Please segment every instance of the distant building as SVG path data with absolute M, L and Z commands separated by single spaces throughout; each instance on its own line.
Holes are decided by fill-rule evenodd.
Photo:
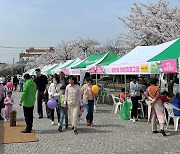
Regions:
M 35 56 L 39 56 L 45 53 L 48 53 L 54 51 L 54 49 L 55 48 L 51 47 L 48 49 L 38 49 L 32 48 L 26 49 L 26 52 L 24 53 L 20 53 L 19 57 L 19 61 L 21 62 L 25 62 L 26 60 L 26 62 L 30 60 L 30 58 Z

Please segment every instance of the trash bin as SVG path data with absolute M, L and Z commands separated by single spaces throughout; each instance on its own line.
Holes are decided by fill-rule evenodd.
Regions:
M 16 125 L 16 118 L 17 112 L 18 111 L 14 110 L 11 112 L 10 119 L 10 127 L 15 127 Z

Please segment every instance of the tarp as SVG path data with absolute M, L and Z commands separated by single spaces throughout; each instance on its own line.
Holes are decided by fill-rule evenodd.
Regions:
M 78 69 L 85 68 L 93 64 L 95 65 L 99 63 L 105 58 L 108 53 L 105 53 L 101 54 L 92 54 L 83 61 L 81 61 L 83 62 L 71 68 L 74 69 Z
M 177 41 L 179 42 L 178 40 L 180 39 L 175 39 L 177 40 L 173 40 L 159 45 L 149 46 L 138 46 L 136 47 L 131 51 L 122 57 L 118 60 L 110 64 L 110 66 L 113 65 L 111 66 L 115 65 L 114 66 L 125 64 L 133 64 L 138 63 L 147 62 L 151 59 L 158 55 L 161 55 L 163 51 L 166 51 L 172 45 Z M 174 52 L 176 52 L 175 50 Z M 168 59 L 170 59 L 169 57 Z
M 54 68 L 59 64 L 52 64 L 49 68 L 44 71 L 43 72 L 44 75 L 52 75 L 52 72 L 51 72 L 53 69 Z
M 73 60 L 68 60 L 63 64 L 62 64 L 55 68 L 51 71 L 53 74 L 55 73 L 59 74 L 60 70 L 61 71 L 65 72 L 62 70 L 65 70 L 72 67 L 73 66 L 77 65 L 81 60 L 80 58 L 77 58 Z M 66 72 L 65 73 L 66 75 Z
M 180 39 L 177 39 L 176 41 L 162 52 L 158 54 L 154 57 L 148 60 L 149 61 L 156 61 L 163 60 L 174 59 L 178 59 L 180 56 Z
M 110 64 L 121 58 L 121 56 L 119 56 L 115 53 L 113 51 L 109 51 L 107 55 L 98 65 L 99 66 L 105 66 Z
M 52 70 L 53 75 L 55 73 L 59 73 L 63 67 L 64 67 L 69 64 L 73 62 L 73 60 L 67 60 L 65 63 L 61 64 L 60 63 L 57 67 Z

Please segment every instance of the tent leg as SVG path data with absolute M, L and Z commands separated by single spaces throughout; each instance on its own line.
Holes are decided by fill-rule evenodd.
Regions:
M 96 74 L 96 86 L 97 84 L 97 72 Z
M 127 88 L 126 83 L 126 73 L 124 77 L 125 83 L 125 94 L 127 93 L 127 89 L 126 86 Z

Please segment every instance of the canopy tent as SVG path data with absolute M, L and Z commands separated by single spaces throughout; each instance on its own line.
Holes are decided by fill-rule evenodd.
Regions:
M 74 69 L 78 69 L 85 68 L 93 64 L 95 65 L 99 63 L 105 58 L 108 53 L 105 53 L 101 54 L 92 54 L 84 60 L 79 64 L 71 68 Z
M 108 52 L 101 54 L 92 54 L 84 60 L 75 66 L 74 66 L 70 68 L 73 68 L 68 70 L 70 75 L 80 75 L 80 70 L 86 70 L 88 71 L 92 69 L 92 67 L 94 71 L 95 70 L 97 69 L 94 67 L 99 66 L 97 67 L 108 65 L 113 62 L 117 60 L 118 58 L 119 60 L 119 56 L 115 53 L 112 51 L 108 51 Z M 91 71 L 90 72 L 93 74 Z
M 105 66 L 110 64 L 114 62 L 120 58 L 120 56 L 119 56 L 115 53 L 112 51 L 108 51 L 104 58 L 100 61 L 97 63 L 95 63 L 91 65 L 87 66 L 89 68 L 95 66 Z
M 73 60 L 68 60 L 63 64 L 59 65 L 56 67 L 51 71 L 53 73 L 51 74 L 58 73 L 64 69 L 69 68 L 72 66 L 76 65 L 77 63 L 81 61 L 80 58 L 77 58 Z
M 81 59 L 79 58 L 74 59 L 71 63 L 70 63 L 67 65 L 63 67 L 63 69 L 66 68 L 70 68 L 80 63 L 78 62 L 81 62 Z
M 111 65 L 109 66 L 114 65 L 131 64 L 147 62 L 151 59 L 160 54 L 171 46 L 178 41 L 179 43 L 179 39 L 175 39 L 177 40 L 173 40 L 159 45 L 149 46 L 138 46 L 136 47 L 131 51 L 122 57 L 118 60 L 110 64 Z M 169 57 L 168 59 L 170 59 Z
M 46 68 L 43 72 L 44 75 L 51 75 L 51 73 L 52 75 L 51 70 L 57 66 L 59 64 L 52 64 L 50 67 Z
M 108 74 L 158 74 L 162 72 L 167 73 L 173 73 L 177 72 L 177 60 L 180 56 L 180 39 L 175 39 L 177 40 L 170 41 L 159 45 L 151 46 L 139 46 L 135 48 L 130 52 L 118 60 L 112 63 L 108 66 L 104 68 L 104 72 Z
M 177 39 L 177 40 L 162 52 L 157 55 L 154 57 L 148 60 L 149 61 L 154 61 L 165 60 L 172 59 L 176 59 L 180 58 L 180 39 Z
M 47 65 L 43 67 L 41 69 L 42 73 L 49 65 Z
M 50 72 L 54 73 L 52 74 L 60 72 L 61 68 L 62 68 L 72 62 L 74 60 L 67 60 L 66 62 L 62 64 L 63 63 L 61 63 Z

